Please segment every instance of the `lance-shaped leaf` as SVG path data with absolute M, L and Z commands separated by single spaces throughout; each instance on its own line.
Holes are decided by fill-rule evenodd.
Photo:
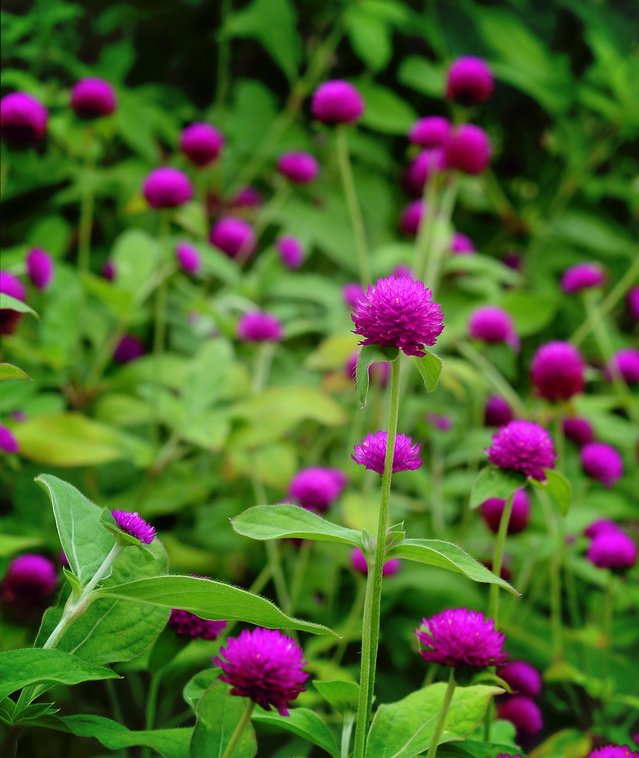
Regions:
M 504 470 L 494 466 L 490 465 L 482 469 L 473 483 L 470 500 L 470 508 L 476 508 L 489 498 L 497 498 L 506 499 L 512 495 L 515 490 L 525 485 L 526 479 L 523 474 Z
M 438 384 L 442 369 L 442 362 L 440 358 L 432 353 L 427 353 L 423 356 L 414 358 L 417 367 L 422 377 L 426 389 L 429 393 L 434 391 Z
M 18 367 L 12 364 L 3 362 L 4 363 L 0 363 L 0 380 L 21 379 L 31 381 L 31 377 Z
M 40 320 L 38 313 L 25 303 L 4 293 L 0 293 L 0 310 L 5 309 L 11 310 L 22 313 L 27 313 L 33 316 L 37 319 Z
M 572 500 L 572 486 L 569 480 L 560 472 L 553 469 L 545 469 L 546 481 L 540 482 L 532 479 L 532 484 L 538 489 L 546 492 L 557 507 L 562 516 L 566 516 L 570 508 Z
M 254 713 L 253 718 L 254 723 L 268 725 L 297 735 L 320 747 L 334 758 L 338 758 L 340 754 L 335 737 L 320 716 L 310 709 L 304 708 L 295 708 L 290 710 L 289 716 L 283 716 L 278 713 L 262 711 Z
M 365 407 L 369 384 L 369 368 L 372 363 L 396 360 L 399 352 L 397 348 L 393 347 L 382 347 L 375 345 L 367 345 L 362 347 L 358 357 L 355 376 L 358 396 L 361 406 Z

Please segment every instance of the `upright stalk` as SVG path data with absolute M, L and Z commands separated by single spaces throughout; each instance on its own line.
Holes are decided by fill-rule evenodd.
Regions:
M 507 499 L 501 515 L 493 556 L 493 571 L 499 578 L 502 568 L 504 550 L 508 527 L 512 512 L 514 492 Z M 489 615 L 494 621 L 495 629 L 498 625 L 499 605 L 499 595 L 500 589 L 497 584 L 490 584 Z
M 78 267 L 81 279 L 88 273 L 90 266 L 91 236 L 92 237 L 94 205 L 95 198 L 94 193 L 94 187 L 95 175 L 93 161 L 91 157 L 91 147 L 89 143 L 87 150 L 87 156 L 84 170 L 85 178 L 81 202 L 79 229 L 78 232 Z
M 435 295 L 438 289 L 440 277 L 440 272 L 443 256 L 446 251 L 446 247 L 447 239 L 439 239 L 437 235 L 437 226 L 434 225 L 433 235 L 430 241 L 430 246 L 429 255 L 426 262 L 426 267 L 424 275 L 424 281 Z M 456 177 L 452 175 L 442 195 L 437 221 L 445 228 L 451 218 L 457 195 L 459 185 Z
M 155 407 L 153 433 L 154 442 L 158 444 L 160 440 L 160 404 L 162 355 L 164 351 L 166 335 L 167 290 L 168 284 L 167 277 L 165 276 L 160 279 L 155 296 L 154 313 L 153 356 L 152 368 L 153 372 L 152 380 L 158 388 L 155 394 Z M 160 251 L 160 270 L 168 261 L 168 246 L 169 218 L 168 211 L 162 210 L 160 214 L 160 227 L 159 231 Z
M 231 758 L 233 755 L 246 727 L 250 722 L 254 706 L 253 701 L 248 700 L 245 710 L 240 721 L 237 725 L 225 750 L 221 758 Z
M 422 196 L 423 212 L 416 239 L 416 250 L 415 273 L 416 279 L 423 279 L 431 252 L 433 231 L 435 226 L 437 211 L 437 202 L 439 179 L 439 172 L 432 172 L 425 182 Z
M 436 758 L 439 741 L 444 728 L 449 708 L 453 698 L 456 685 L 454 677 L 454 669 L 451 666 L 449 678 L 442 705 L 439 714 L 436 726 L 431 739 L 429 750 L 427 754 L 427 758 Z
M 392 471 L 399 411 L 400 361 L 397 359 L 391 362 L 390 393 L 390 403 L 385 461 L 382 479 L 380 505 L 373 566 L 369 566 L 367 578 L 362 631 L 362 647 L 359 698 L 356 723 L 354 758 L 364 758 L 367 733 L 373 697 L 380 628 L 380 616 L 382 585 L 382 572 L 386 548 L 386 539 L 391 488 Z

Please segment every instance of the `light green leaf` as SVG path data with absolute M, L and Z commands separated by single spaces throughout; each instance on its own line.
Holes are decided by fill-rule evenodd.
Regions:
M 11 556 L 23 550 L 42 544 L 43 540 L 42 537 L 22 535 L 16 535 L 4 533 L 0 533 L 0 558 Z
M 313 684 L 322 697 L 333 708 L 341 713 L 348 712 L 354 712 L 357 710 L 359 694 L 359 686 L 356 682 L 339 680 L 327 681 L 314 680 Z
M 398 348 L 382 348 L 377 345 L 366 345 L 361 348 L 357 361 L 355 377 L 359 400 L 362 408 L 365 406 L 369 385 L 369 368 L 372 363 L 395 360 L 398 355 Z
M 546 479 L 545 483 L 533 481 L 534 486 L 547 492 L 553 502 L 559 510 L 562 516 L 566 516 L 569 511 L 572 500 L 572 486 L 569 480 L 559 471 L 552 469 L 545 469 Z
M 422 357 L 414 357 L 415 363 L 422 377 L 426 389 L 429 393 L 434 391 L 438 384 L 442 369 L 442 363 L 441 359 L 432 353 L 427 353 Z
M 35 317 L 36 319 L 40 320 L 40 316 L 31 308 L 25 303 L 4 293 L 0 293 L 0 310 L 5 309 L 13 310 L 22 313 L 27 313 Z
M 470 508 L 476 508 L 489 498 L 497 498 L 506 499 L 517 489 L 524 486 L 526 481 L 525 477 L 521 474 L 504 470 L 494 466 L 488 465 L 480 471 L 473 485 L 470 498 Z
M 516 292 L 509 292 L 501 299 L 501 305 L 512 317 L 516 332 L 521 337 L 525 337 L 539 333 L 551 323 L 555 316 L 561 302 L 555 296 L 532 293 Z
M 256 712 L 253 716 L 253 721 L 259 724 L 266 724 L 300 736 L 323 749 L 335 758 L 340 755 L 336 739 L 320 716 L 310 709 L 302 708 L 291 709 L 287 717 L 274 712 Z
M 403 59 L 399 67 L 398 76 L 399 81 L 404 85 L 422 94 L 432 97 L 441 98 L 444 92 L 446 72 L 444 66 L 436 64 L 420 56 L 408 56 Z
M 384 133 L 405 135 L 416 120 L 417 114 L 410 104 L 392 90 L 368 81 L 358 81 L 357 86 L 365 102 L 365 111 L 360 122 L 371 129 Z
M 347 15 L 347 33 L 352 47 L 357 56 L 374 72 L 382 70 L 388 63 L 392 55 L 391 34 L 391 29 L 385 21 L 362 8 L 355 6 Z
M 116 270 L 116 286 L 129 292 L 142 300 L 142 293 L 146 291 L 158 268 L 159 249 L 155 239 L 147 233 L 138 229 L 131 229 L 122 233 L 116 240 L 111 254 Z
M 31 377 L 28 376 L 28 374 L 18 367 L 8 363 L 0 363 L 0 380 L 19 379 L 23 379 L 31 381 Z
M 198 672 L 190 679 L 184 687 L 182 695 L 186 703 L 195 710 L 197 703 L 218 679 L 221 669 L 213 667 Z
M 237 726 L 241 720 L 245 710 L 247 701 L 243 698 L 230 695 L 230 686 L 218 680 L 206 691 L 198 702 L 196 709 L 197 722 L 193 732 L 190 748 L 190 758 L 209 758 L 223 755 Z M 252 758 L 257 752 L 255 733 L 251 725 L 247 725 L 233 752 L 234 758 Z

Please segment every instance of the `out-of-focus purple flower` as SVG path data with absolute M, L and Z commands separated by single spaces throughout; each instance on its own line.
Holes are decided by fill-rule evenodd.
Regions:
M 602 483 L 605 487 L 610 488 L 623 476 L 623 460 L 615 448 L 604 443 L 596 442 L 592 442 L 585 445 L 581 450 L 581 464 L 584 471 L 588 476 Z
M 587 444 L 594 441 L 594 432 L 591 423 L 583 418 L 574 417 L 576 418 L 565 418 L 562 423 L 563 431 L 565 437 L 580 446 Z
M 419 652 L 426 662 L 455 667 L 484 667 L 505 664 L 509 654 L 503 651 L 504 634 L 496 630 L 492 619 L 487 618 L 480 612 L 463 608 L 446 610 L 422 621 L 420 628 L 416 631 L 417 639 L 425 648 Z
M 384 279 L 379 279 L 375 285 L 369 285 L 367 293 L 356 303 L 351 317 L 355 327 L 354 332 L 364 338 L 360 344 L 365 345 L 394 346 L 402 350 L 406 355 L 425 356 L 425 347 L 434 345 L 443 330 L 443 315 L 440 304 L 432 300 L 431 290 L 426 288 L 422 282 L 403 277 L 389 277 Z
M 378 361 L 369 364 L 368 369 L 369 380 L 376 383 L 382 388 L 386 386 L 390 375 L 390 366 L 388 362 L 384 361 Z M 356 377 L 356 369 L 359 356 L 359 351 L 355 351 L 348 359 L 345 366 L 345 375 L 354 381 Z
M 10 413 L 10 416 L 14 421 L 19 422 L 25 421 L 27 419 L 27 415 L 24 411 L 20 410 L 15 410 Z
M 441 431 L 449 431 L 453 426 L 453 420 L 449 417 L 441 414 L 431 413 L 427 413 L 425 417 L 427 422 L 427 423 Z
M 172 167 L 160 167 L 150 172 L 143 184 L 143 193 L 148 205 L 155 209 L 166 209 L 178 207 L 189 201 L 193 195 L 193 190 L 190 182 L 186 174 Z
M 191 245 L 184 243 L 178 243 L 175 253 L 177 262 L 181 269 L 187 273 L 192 275 L 197 273 L 201 266 L 201 261 L 199 253 L 197 249 Z
M 528 495 L 525 490 L 519 489 L 514 493 L 511 516 L 508 525 L 507 534 L 516 534 L 524 530 L 528 525 L 530 514 L 530 501 Z M 481 508 L 481 515 L 488 528 L 495 534 L 498 532 L 501 519 L 506 503 L 505 499 L 495 498 L 490 498 L 482 503 Z
M 297 269 L 303 264 L 304 254 L 301 243 L 294 236 L 283 236 L 277 240 L 276 247 L 279 253 L 281 261 L 290 269 Z
M 102 276 L 109 281 L 114 281 L 117 274 L 115 262 L 111 259 L 109 259 L 104 262 L 102 269 Z
M 150 544 L 155 537 L 155 528 L 148 523 L 136 512 L 129 512 L 121 510 L 111 510 L 112 515 L 120 529 L 129 535 L 139 540 L 145 544 Z
M 535 389 L 540 396 L 548 400 L 566 400 L 583 391 L 585 380 L 584 376 L 585 368 L 585 363 L 578 349 L 568 342 L 554 341 L 541 346 L 535 354 L 532 360 L 530 373 L 532 382 Z
M 485 102 L 493 92 L 494 86 L 494 80 L 491 69 L 483 59 L 471 56 L 456 59 L 448 70 L 445 96 L 448 99 L 466 106 L 472 106 Z
M 227 625 L 227 622 L 222 620 L 209 620 L 203 619 L 191 612 L 179 609 L 173 609 L 167 623 L 170 628 L 179 636 L 186 637 L 190 639 L 202 639 L 208 641 L 213 641 L 219 637 Z
M 2 581 L 0 588 L 0 597 L 4 603 L 22 610 L 28 610 L 39 611 L 50 602 L 56 590 L 57 584 L 57 573 L 55 565 L 46 557 L 36 554 L 24 554 L 12 560 Z
M 194 166 L 201 168 L 210 165 L 218 158 L 224 145 L 224 137 L 216 128 L 207 123 L 194 123 L 185 128 L 182 132 L 180 139 L 180 148 L 182 152 Z
M 556 458 L 552 440 L 547 431 L 535 423 L 525 420 L 515 420 L 500 428 L 493 437 L 491 445 L 487 452 L 489 460 L 495 465 L 506 470 L 510 470 L 522 473 L 539 481 L 544 481 L 546 477 L 544 469 L 553 468 Z
M 393 270 L 391 275 L 397 277 L 405 277 L 410 279 L 414 278 L 412 269 L 410 267 L 400 264 L 393 269 Z
M 626 299 L 626 305 L 628 314 L 630 318 L 635 324 L 639 322 L 639 287 L 632 287 L 628 292 Z
M 0 452 L 8 454 L 15 454 L 19 452 L 19 445 L 12 431 L 4 425 L 0 424 Z
M 541 731 L 543 727 L 543 720 L 540 709 L 532 699 L 524 695 L 514 695 L 498 702 L 497 707 L 498 717 L 511 722 L 515 726 L 519 740 L 523 736 L 534 735 Z
M 497 671 L 497 675 L 509 684 L 512 689 L 518 693 L 524 695 L 531 697 L 536 697 L 541 693 L 542 685 L 542 679 L 538 670 L 526 661 L 518 660 L 511 660 Z
M 355 445 L 351 458 L 358 464 L 381 475 L 384 473 L 384 467 L 388 437 L 387 432 L 380 431 L 367 435 L 359 445 Z M 392 466 L 392 473 L 419 469 L 422 464 L 419 444 L 414 443 L 410 437 L 401 433 L 396 435 Z
M 625 745 L 606 745 L 595 749 L 588 754 L 587 758 L 639 758 L 639 752 L 634 751 L 629 747 Z
M 311 110 L 313 116 L 324 123 L 335 124 L 353 123 L 360 119 L 364 112 L 364 102 L 358 90 L 348 82 L 340 80 L 331 80 L 323 83 L 316 89 L 312 97 Z
M 424 150 L 417 155 L 410 164 L 404 173 L 402 179 L 404 187 L 409 194 L 416 197 L 420 197 L 423 193 L 424 187 L 429 178 L 438 172 L 442 171 L 446 166 L 443 149 L 438 148 Z
M 467 124 L 457 127 L 444 149 L 445 168 L 457 170 L 470 175 L 481 174 L 487 167 L 491 158 L 491 148 L 490 141 L 486 133 L 481 128 L 471 124 Z
M 309 676 L 302 670 L 305 663 L 302 650 L 294 640 L 276 630 L 256 628 L 252 630 L 243 630 L 238 637 L 229 639 L 214 662 L 224 671 L 219 678 L 232 686 L 231 694 L 248 698 L 268 711 L 273 706 L 281 715 L 288 716 L 288 706 L 305 690 L 304 684 Z
M 52 280 L 54 273 L 54 265 L 51 256 L 46 252 L 39 248 L 34 248 L 28 253 L 26 261 L 27 273 L 31 281 L 36 288 L 40 290 L 45 290 Z
M 143 355 L 145 351 L 144 343 L 138 338 L 129 334 L 122 337 L 118 343 L 114 352 L 113 357 L 116 362 L 123 364 L 128 363 L 137 359 Z
M 365 297 L 366 294 L 362 286 L 358 283 L 352 282 L 354 283 L 347 283 L 342 289 L 342 294 L 345 304 L 352 309 L 357 305 L 358 300 Z
M 241 219 L 233 217 L 227 217 L 216 222 L 211 229 L 209 238 L 212 245 L 219 249 L 231 258 L 237 258 L 241 260 L 247 258 L 253 253 L 256 243 L 255 233 L 250 224 Z
M 420 199 L 416 199 L 406 206 L 402 212 L 400 220 L 400 228 L 404 234 L 411 237 L 415 237 L 419 230 L 426 208 L 424 201 Z
M 497 343 L 504 342 L 517 351 L 520 344 L 510 315 L 501 308 L 494 306 L 483 306 L 474 310 L 469 317 L 468 327 L 469 335 L 473 339 L 489 343 Z
M 520 271 L 522 267 L 523 263 L 523 258 L 521 253 L 516 251 L 507 251 L 503 256 L 503 263 L 509 268 L 516 271 Z
M 487 400 L 484 415 L 484 424 L 487 426 L 500 427 L 510 423 L 513 419 L 513 412 L 508 402 L 503 397 L 496 395 L 490 395 Z
M 586 554 L 586 558 L 597 567 L 610 569 L 614 571 L 624 571 L 634 566 L 637 560 L 637 546 L 633 540 L 620 529 L 603 531 L 596 535 L 592 540 Z
M 451 253 L 458 255 L 464 255 L 473 254 L 476 250 L 473 241 L 466 235 L 456 231 L 453 235 L 451 246 Z
M 289 497 L 302 507 L 312 511 L 324 512 L 338 499 L 347 483 L 347 479 L 344 473 L 337 469 L 316 467 L 309 467 L 298 472 L 291 481 L 288 492 Z
M 74 86 L 71 93 L 71 107 L 81 119 L 94 119 L 110 115 L 116 110 L 116 96 L 113 88 L 107 81 L 97 78 L 86 78 L 77 82 Z
M 319 172 L 319 165 L 316 159 L 311 154 L 303 152 L 290 152 L 282 155 L 277 162 L 277 168 L 280 173 L 292 182 L 298 184 L 305 184 L 310 183 L 315 180 Z
M 20 280 L 8 271 L 0 271 L 0 294 L 5 294 L 17 300 L 24 301 L 26 297 L 26 289 Z M 10 308 L 0 308 L 0 335 L 10 335 L 14 333 L 22 317 L 22 313 Z
M 431 148 L 442 147 L 446 142 L 450 135 L 452 127 L 448 119 L 440 116 L 430 116 L 419 119 L 412 127 L 409 133 L 409 140 L 413 143 L 425 148 Z
M 350 554 L 351 565 L 355 571 L 366 576 L 368 573 L 368 564 L 365 556 L 361 549 L 355 547 Z M 399 571 L 401 563 L 398 558 L 392 558 L 385 562 L 382 569 L 382 576 L 386 577 L 394 575 Z
M 281 322 L 274 315 L 260 311 L 255 311 L 244 314 L 239 321 L 237 329 L 237 335 L 240 340 L 247 342 L 275 342 L 280 341 L 283 337 L 283 332 Z
M 639 383 L 639 350 L 631 347 L 620 350 L 612 356 L 610 363 L 606 371 L 606 377 L 611 380 L 615 372 L 619 374 L 627 385 L 633 385 Z
M 564 292 L 571 293 L 575 293 L 587 289 L 604 286 L 606 279 L 605 274 L 602 268 L 598 264 L 592 263 L 581 263 L 568 268 L 564 273 L 561 280 L 561 286 Z
M 253 187 L 248 186 L 241 189 L 231 201 L 231 207 L 236 208 L 255 208 L 260 206 L 263 202 L 262 195 Z
M 28 148 L 41 141 L 45 135 L 48 118 L 48 113 L 45 107 L 35 98 L 25 92 L 14 92 L 0 99 L 0 134 L 9 146 L 17 148 Z
M 589 538 L 592 539 L 604 533 L 617 533 L 621 531 L 620 527 L 615 522 L 608 519 L 598 519 L 589 525 L 584 531 L 584 535 Z

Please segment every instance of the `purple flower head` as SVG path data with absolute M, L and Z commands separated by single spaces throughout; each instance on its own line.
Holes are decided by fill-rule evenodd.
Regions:
M 19 422 L 25 421 L 27 419 L 27 415 L 24 411 L 20 410 L 15 410 L 10 413 L 10 416 L 14 421 Z
M 543 721 L 540 709 L 532 699 L 524 695 L 514 695 L 503 700 L 497 703 L 497 712 L 500 719 L 510 721 L 516 728 L 519 741 L 524 736 L 537 734 L 543 727 Z
M 563 431 L 565 437 L 580 446 L 590 443 L 594 440 L 594 433 L 590 422 L 583 418 L 565 418 L 562 423 Z
M 228 623 L 225 621 L 203 619 L 191 612 L 179 609 L 173 609 L 167 622 L 169 627 L 179 636 L 186 637 L 190 639 L 202 639 L 208 641 L 212 641 L 218 638 Z
M 509 404 L 503 397 L 496 395 L 490 395 L 487 400 L 484 415 L 484 422 L 485 426 L 500 427 L 510 423 L 513 419 L 513 412 Z
M 391 275 L 397 277 L 406 277 L 410 279 L 414 278 L 412 269 L 408 266 L 400 264 L 393 268 Z
M 83 119 L 94 119 L 112 114 L 116 108 L 116 97 L 112 86 L 107 82 L 98 78 L 86 78 L 77 82 L 74 86 L 71 93 L 71 107 L 75 112 L 77 116 Z
M 607 745 L 595 749 L 588 754 L 587 758 L 639 758 L 639 752 L 633 751 L 629 746 Z
M 521 253 L 516 251 L 507 251 L 503 256 L 503 263 L 509 268 L 513 270 L 517 271 L 521 270 L 523 263 L 523 257 Z
M 446 166 L 443 149 L 438 148 L 424 150 L 418 154 L 410 164 L 404 173 L 403 178 L 403 184 L 407 192 L 411 195 L 418 197 L 422 195 L 425 184 L 432 175 L 443 170 Z
M 485 102 L 490 96 L 494 88 L 494 79 L 490 68 L 482 58 L 469 56 L 457 59 L 450 67 L 448 71 L 445 98 L 466 106 L 472 106 Z
M 407 355 L 424 356 L 425 352 L 424 348 L 435 344 L 444 327 L 441 306 L 433 300 L 431 290 L 426 288 L 422 282 L 403 277 L 388 277 L 377 281 L 376 285 L 369 285 L 367 293 L 357 301 L 351 317 L 355 326 L 354 333 L 363 337 L 361 345 L 395 346 Z
M 109 259 L 104 262 L 102 269 L 102 276 L 109 281 L 114 281 L 116 277 L 117 273 L 115 262 L 111 259 Z
M 26 297 L 26 289 L 20 280 L 8 271 L 0 271 L 0 294 L 5 294 L 17 300 L 24 301 Z M 22 313 L 10 308 L 0 308 L 0 335 L 10 335 L 15 332 L 22 316 Z
M 45 290 L 51 282 L 54 272 L 54 265 L 51 256 L 43 250 L 39 248 L 34 248 L 28 253 L 26 261 L 27 271 L 29 278 L 35 287 L 40 290 Z
M 310 183 L 315 180 L 319 172 L 319 166 L 316 160 L 311 154 L 303 152 L 290 152 L 282 155 L 277 162 L 277 168 L 280 173 L 292 182 L 298 184 L 305 184 Z
M 625 383 L 629 385 L 633 385 L 639 383 L 639 350 L 631 347 L 620 350 L 614 354 L 606 371 L 606 376 L 610 381 L 615 372 L 620 375 Z
M 122 364 L 128 363 L 141 357 L 145 352 L 145 347 L 143 342 L 139 338 L 129 334 L 122 337 L 118 343 L 114 352 L 113 357 L 116 362 Z
M 304 254 L 301 243 L 294 236 L 283 236 L 277 240 L 276 247 L 279 253 L 281 261 L 290 269 L 297 269 L 303 264 Z
M 416 631 L 417 639 L 424 647 L 419 654 L 428 662 L 455 667 L 483 667 L 505 664 L 509 654 L 502 650 L 506 635 L 496 630 L 492 619 L 487 618 L 480 612 L 463 608 L 446 610 L 422 621 L 420 628 Z
M 497 675 L 509 684 L 512 689 L 520 694 L 535 697 L 541 693 L 542 685 L 542 679 L 538 670 L 530 664 L 525 661 L 517 660 L 513 660 L 508 662 L 497 671 Z
M 535 354 L 532 360 L 530 373 L 533 386 L 539 395 L 548 400 L 566 400 L 583 391 L 585 380 L 584 376 L 585 368 L 585 363 L 578 349 L 568 342 L 554 341 L 541 346 Z
M 379 431 L 367 435 L 359 445 L 355 445 L 351 458 L 358 464 L 381 475 L 383 474 L 387 443 L 387 432 Z M 399 433 L 396 438 L 392 466 L 392 473 L 419 469 L 422 464 L 419 444 L 414 444 L 409 436 Z
M 224 145 L 224 137 L 218 130 L 208 123 L 194 123 L 185 128 L 182 132 L 180 139 L 180 148 L 182 152 L 194 166 L 201 168 L 209 165 L 217 159 Z
M 238 192 L 231 202 L 231 207 L 236 208 L 255 208 L 260 206 L 263 202 L 262 196 L 254 187 L 247 186 L 238 191 Z
M 19 445 L 12 431 L 4 425 L 0 424 L 0 452 L 8 454 L 15 454 L 19 452 Z
M 439 116 L 430 116 L 419 119 L 412 127 L 409 133 L 409 140 L 413 143 L 425 148 L 432 148 L 441 147 L 445 144 L 449 137 L 452 129 L 450 122 L 446 118 Z
M 468 324 L 468 330 L 471 338 L 489 343 L 505 343 L 515 350 L 519 348 L 519 339 L 515 331 L 514 325 L 509 314 L 501 308 L 494 306 L 483 306 L 476 309 L 471 313 Z
M 117 524 L 121 530 L 145 544 L 150 544 L 155 537 L 155 529 L 149 524 L 136 512 L 129 512 L 121 510 L 112 510 L 111 513 Z
M 382 388 L 386 386 L 390 375 L 390 366 L 388 362 L 384 361 L 377 361 L 369 364 L 368 369 L 369 380 L 376 383 Z M 345 375 L 354 381 L 356 377 L 356 369 L 359 356 L 359 351 L 352 354 L 346 362 L 345 371 Z
M 47 109 L 36 99 L 25 92 L 14 92 L 0 99 L 0 135 L 11 147 L 26 148 L 33 146 L 45 136 L 48 118 Z
M 229 257 L 243 259 L 247 258 L 253 253 L 256 243 L 255 234 L 250 224 L 240 218 L 228 217 L 217 221 L 211 229 L 209 238 L 212 245 L 218 248 Z
M 40 610 L 49 603 L 55 593 L 57 585 L 57 573 L 54 563 L 42 555 L 34 554 L 24 554 L 11 561 L 0 587 L 0 597 L 4 603 L 26 610 Z
M 360 299 L 365 297 L 366 294 L 360 283 L 347 283 L 342 289 L 342 293 L 345 304 L 351 309 L 355 307 Z
M 313 116 L 324 123 L 335 124 L 353 123 L 360 119 L 364 111 L 364 103 L 360 94 L 354 86 L 345 81 L 339 80 L 333 80 L 321 84 L 315 91 L 312 97 L 311 110 Z
M 351 552 L 350 559 L 352 568 L 357 572 L 366 576 L 368 573 L 368 564 L 365 556 L 361 549 L 355 547 Z M 396 558 L 392 558 L 385 562 L 382 569 L 382 577 L 391 576 L 395 574 L 399 571 L 401 562 Z
M 148 204 L 155 209 L 165 209 L 178 207 L 189 201 L 193 195 L 192 187 L 188 178 L 183 172 L 171 167 L 160 167 L 150 172 L 143 184 L 143 194 Z
M 586 558 L 597 567 L 610 569 L 614 571 L 624 571 L 633 567 L 637 560 L 637 545 L 630 537 L 619 529 L 601 532 L 593 538 L 587 551 Z
M 630 318 L 634 323 L 639 323 L 639 287 L 632 287 L 628 292 L 626 300 L 627 311 Z
M 518 489 L 514 494 L 511 516 L 508 525 L 507 533 L 512 535 L 523 531 L 528 525 L 530 513 L 530 502 L 527 492 L 522 489 Z M 499 529 L 500 520 L 506 504 L 505 499 L 495 498 L 490 498 L 482 503 L 481 508 L 481 515 L 490 530 L 496 534 Z
M 609 533 L 617 533 L 621 531 L 619 527 L 615 522 L 608 519 L 597 519 L 584 530 L 584 535 L 589 538 L 592 539 L 602 534 Z
M 184 243 L 178 243 L 175 253 L 177 262 L 181 269 L 188 274 L 196 274 L 201 267 L 201 261 L 199 253 L 197 249 L 191 245 Z
M 407 236 L 412 237 L 416 237 L 426 210 L 426 206 L 423 200 L 417 199 L 406 206 L 402 212 L 400 220 L 400 227 L 402 232 Z
M 598 264 L 590 263 L 581 263 L 568 268 L 564 273 L 561 280 L 561 287 L 565 293 L 575 293 L 587 289 L 604 286 L 606 279 L 603 269 Z
M 503 469 L 522 473 L 539 481 L 544 481 L 546 477 L 544 469 L 553 468 L 556 457 L 551 437 L 545 429 L 533 422 L 522 420 L 515 420 L 500 428 L 493 437 L 491 445 L 487 452 L 489 460 L 495 465 Z
M 243 314 L 238 324 L 237 331 L 237 335 L 240 340 L 247 342 L 279 342 L 283 337 L 283 332 L 281 323 L 276 317 L 269 313 L 258 311 Z
M 453 235 L 451 246 L 451 253 L 458 255 L 466 255 L 474 253 L 476 250 L 474 243 L 467 235 L 456 231 Z
M 453 427 L 454 423 L 450 417 L 441 414 L 433 413 L 427 413 L 425 417 L 426 422 L 440 431 L 449 431 Z
M 605 487 L 610 488 L 622 477 L 624 468 L 622 459 L 616 449 L 611 446 L 604 443 L 592 442 L 585 445 L 581 450 L 581 464 L 584 471 L 589 477 L 602 483 Z
M 334 501 L 338 499 L 347 483 L 347 479 L 344 473 L 337 469 L 316 467 L 309 467 L 298 472 L 291 481 L 288 491 L 288 496 L 302 507 L 309 510 L 323 512 L 327 510 Z
M 252 630 L 243 630 L 238 637 L 228 639 L 226 646 L 220 649 L 220 656 L 214 662 L 224 670 L 219 679 L 233 686 L 230 694 L 249 698 L 267 711 L 274 707 L 282 716 L 288 716 L 288 706 L 305 690 L 304 684 L 309 676 L 302 670 L 305 663 L 302 650 L 294 640 L 276 630 L 256 628 Z
M 446 168 L 458 170 L 464 173 L 472 175 L 481 174 L 487 167 L 491 158 L 491 148 L 490 141 L 483 129 L 471 124 L 466 124 L 457 128 L 446 145 L 444 151 Z

